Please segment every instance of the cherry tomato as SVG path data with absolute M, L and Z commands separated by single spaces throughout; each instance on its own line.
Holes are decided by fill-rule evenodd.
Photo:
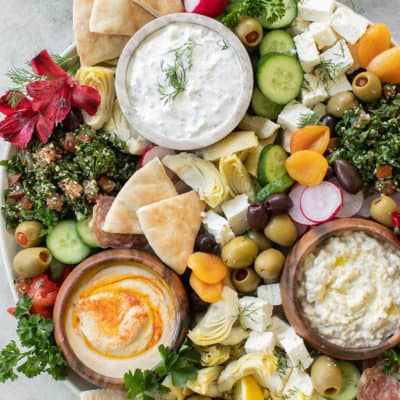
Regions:
M 33 299 L 32 313 L 34 309 L 45 307 L 50 307 L 54 305 L 59 288 L 58 284 L 50 280 L 46 274 L 43 274 L 33 279 L 27 291 L 27 295 Z

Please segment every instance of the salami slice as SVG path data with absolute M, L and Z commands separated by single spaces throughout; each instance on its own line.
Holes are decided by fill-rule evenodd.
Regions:
M 90 227 L 93 234 L 100 247 L 105 248 L 144 248 L 147 244 L 145 237 L 142 235 L 122 234 L 106 233 L 102 229 L 106 216 L 114 200 L 114 197 L 108 196 L 100 196 L 97 201 L 95 206 L 93 209 L 93 216 Z
M 378 364 L 373 367 L 367 368 L 362 375 L 358 387 L 358 393 L 357 400 L 400 400 L 400 381 L 398 381 L 398 373 L 390 375 L 385 375 L 382 369 L 382 364 Z

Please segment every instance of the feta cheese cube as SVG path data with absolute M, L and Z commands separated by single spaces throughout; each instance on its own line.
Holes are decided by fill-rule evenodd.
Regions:
M 231 200 L 224 202 L 221 206 L 226 218 L 227 219 L 232 230 L 236 235 L 240 235 L 250 229 L 247 220 L 247 213 L 249 205 L 248 196 L 244 194 L 237 196 Z
M 304 33 L 296 36 L 295 35 L 294 39 L 299 59 L 301 63 L 302 67 L 305 72 L 311 72 L 315 66 L 320 63 L 320 56 L 315 42 L 312 34 L 308 31 Z
M 257 116 L 246 115 L 239 125 L 240 129 L 254 131 L 256 135 L 257 135 L 259 139 L 265 139 L 269 138 L 275 134 L 280 127 L 280 125 L 275 123 L 269 119 Z
M 303 33 L 308 30 L 310 23 L 310 22 L 297 17 L 294 21 L 290 26 L 289 29 L 289 33 L 293 36 L 295 36 Z
M 259 286 L 257 289 L 257 297 L 258 297 L 270 303 L 274 306 L 282 304 L 280 288 L 280 284 L 278 283 L 274 283 L 276 284 L 270 284 Z
M 239 319 L 240 323 L 243 328 L 252 330 L 258 332 L 264 332 L 267 326 L 271 323 L 271 319 L 273 307 L 270 303 L 256 297 L 245 296 L 239 300 L 240 315 Z
M 328 21 L 335 7 L 335 0 L 303 0 L 298 2 L 299 13 L 298 16 L 300 18 L 307 21 Z
M 267 330 L 268 332 L 272 332 L 274 336 L 275 340 L 275 345 L 280 345 L 279 339 L 279 335 L 283 332 L 290 328 L 290 326 L 279 318 L 275 316 L 274 315 L 271 319 L 271 323 L 268 325 Z
M 293 132 L 299 129 L 299 125 L 303 116 L 308 114 L 312 114 L 314 112 L 308 108 L 304 105 L 298 102 L 294 101 L 285 106 L 281 112 L 278 117 L 278 122 L 283 128 L 289 130 L 287 131 Z
M 321 61 L 325 63 L 328 69 L 330 77 L 336 77 L 341 75 L 347 71 L 353 65 L 354 61 L 351 53 L 345 41 L 344 40 L 340 40 L 332 47 L 327 50 L 321 54 Z
M 338 7 L 331 17 L 331 24 L 332 28 L 350 44 L 355 44 L 361 37 L 365 32 L 369 24 L 366 18 L 356 13 L 352 10 L 346 7 Z
M 352 90 L 352 86 L 349 81 L 346 75 L 342 74 L 343 75 L 338 76 L 332 80 L 328 80 L 326 84 L 327 90 L 329 94 L 331 97 L 335 95 L 336 94 Z
M 271 375 L 265 374 L 264 377 L 264 386 L 268 388 L 275 396 L 280 396 L 282 393 L 285 387 L 284 379 L 278 374 L 280 373 L 275 373 Z
M 217 243 L 223 246 L 225 244 L 232 240 L 235 236 L 227 220 L 214 212 L 215 211 L 209 210 L 203 217 L 203 224 L 206 231 L 213 235 Z
M 312 395 L 314 389 L 311 377 L 305 372 L 297 368 L 294 368 L 286 384 L 284 389 L 283 394 L 295 393 L 299 395 L 297 398 L 302 399 L 301 394 L 305 395 L 307 398 Z
M 321 81 L 317 76 L 310 74 L 304 74 L 304 82 L 301 94 L 302 98 L 302 102 L 306 107 L 311 107 L 320 102 L 324 101 L 328 98 L 328 94 L 323 85 Z
M 289 328 L 279 334 L 278 335 L 278 339 L 282 347 L 285 351 L 295 367 L 300 363 L 305 370 L 312 364 L 313 360 L 309 354 L 307 349 L 302 338 L 297 335 L 293 328 Z
M 272 332 L 258 332 L 254 331 L 250 333 L 250 334 L 245 344 L 245 350 L 247 354 L 255 352 L 272 353 L 274 349 L 275 345 L 274 337 Z
M 336 43 L 337 39 L 336 35 L 327 22 L 315 22 L 310 24 L 309 29 L 319 49 L 323 49 L 329 47 L 330 47 Z
M 312 109 L 316 116 L 320 119 L 325 115 L 327 114 L 327 107 L 325 104 L 321 103 L 317 103 Z

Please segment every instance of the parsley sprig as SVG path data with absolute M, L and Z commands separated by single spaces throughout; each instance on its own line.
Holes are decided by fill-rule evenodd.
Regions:
M 398 376 L 398 381 L 400 381 L 400 353 L 393 349 L 390 349 L 384 353 L 382 357 L 383 361 L 383 372 L 387 375 L 391 375 L 395 373 L 397 370 Z
M 168 388 L 159 383 L 166 375 L 170 375 L 172 384 L 177 387 L 184 387 L 188 380 L 196 379 L 201 356 L 199 352 L 195 349 L 190 341 L 186 340 L 177 352 L 163 345 L 159 346 L 159 351 L 162 358 L 162 363 L 153 371 L 136 369 L 134 373 L 130 371 L 124 375 L 125 388 L 128 390 L 128 400 L 153 400 L 154 398 L 150 393 L 164 393 L 168 392 Z
M 46 319 L 39 315 L 30 313 L 30 309 L 34 300 L 29 297 L 22 297 L 18 302 L 15 311 L 15 316 L 18 320 L 17 332 L 22 346 L 26 348 L 25 352 L 19 348 L 14 340 L 10 341 L 0 352 L 0 382 L 5 382 L 9 380 L 14 380 L 18 378 L 17 372 L 21 373 L 30 378 L 46 372 L 58 381 L 66 377 L 67 371 L 67 364 L 61 352 L 61 350 L 56 344 L 54 338 L 54 325 L 52 320 Z

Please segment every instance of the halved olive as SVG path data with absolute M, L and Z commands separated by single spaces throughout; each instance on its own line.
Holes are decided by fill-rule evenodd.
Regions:
M 17 227 L 15 231 L 15 239 L 18 245 L 24 248 L 32 247 L 36 246 L 40 243 L 42 239 L 40 234 L 42 230 L 43 226 L 40 222 L 34 221 L 25 221 L 20 223 Z
M 34 247 L 21 250 L 14 258 L 13 263 L 15 271 L 20 275 L 24 277 L 29 278 L 35 277 L 39 275 L 45 271 L 51 264 L 52 258 L 51 254 L 47 248 L 41 247 Z
M 250 268 L 244 269 L 238 269 L 233 271 L 231 279 L 234 285 L 237 290 L 242 293 L 251 293 L 255 292 L 261 281 L 259 277 L 254 271 L 254 270 Z
M 327 356 L 320 356 L 313 364 L 311 370 L 311 376 L 314 388 L 320 395 L 330 397 L 335 395 L 340 392 L 343 383 L 341 371 L 335 360 Z
M 342 118 L 345 112 L 346 111 L 351 109 L 357 105 L 358 103 L 353 93 L 349 92 L 342 92 L 337 94 L 330 98 L 327 105 L 327 109 L 328 113 L 338 118 Z
M 245 46 L 254 47 L 260 43 L 263 38 L 263 29 L 260 23 L 256 19 L 249 17 L 242 17 L 237 25 L 234 30 L 236 34 Z
M 233 239 L 228 243 L 222 249 L 221 255 L 223 260 L 228 267 L 236 269 L 245 268 L 251 265 L 254 261 L 259 251 L 256 243 L 248 237 L 244 236 L 238 236 Z
M 381 98 L 382 94 L 382 84 L 380 78 L 375 74 L 371 72 L 366 71 L 362 72 L 355 77 L 352 84 L 353 92 L 361 101 L 369 103 L 369 102 L 373 102 Z

